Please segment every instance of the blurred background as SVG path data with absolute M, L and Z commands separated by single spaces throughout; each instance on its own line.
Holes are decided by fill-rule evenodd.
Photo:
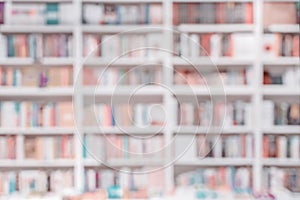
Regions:
M 273 199 L 300 199 L 300 89 L 299 42 L 300 3 L 296 0 L 47 0 L 0 0 L 0 199 L 62 199 L 66 200 L 137 199 Z

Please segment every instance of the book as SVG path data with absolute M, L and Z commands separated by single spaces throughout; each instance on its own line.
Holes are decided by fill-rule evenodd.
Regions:
M 266 29 L 269 25 L 276 24 L 296 24 L 297 20 L 297 18 L 296 3 L 290 2 L 265 2 L 263 6 L 263 25 Z M 273 14 L 276 13 L 276 15 Z
M 57 3 L 46 3 L 46 24 L 51 25 L 59 24 L 59 14 L 58 16 L 59 8 L 59 4 Z
M 113 106 L 106 104 L 98 104 L 94 105 L 90 105 L 85 107 L 84 112 L 84 125 L 91 126 L 111 127 L 116 126 L 128 127 L 133 126 L 137 127 L 152 126 L 159 126 L 163 124 L 162 116 L 164 116 L 163 112 L 160 108 L 155 108 L 156 104 L 134 104 L 133 106 L 128 104 L 118 104 Z
M 0 24 L 4 24 L 5 20 L 4 15 L 5 17 L 5 12 L 4 8 L 5 10 L 5 6 L 4 2 L 0 2 Z
M 0 119 L 1 119 L 0 123 L 2 127 L 54 127 L 52 126 L 61 127 L 68 127 L 73 126 L 74 122 L 73 120 L 73 116 L 72 103 L 70 102 L 45 103 L 37 102 L 29 102 L 25 101 L 21 102 L 6 101 L 2 101 L 0 105 Z M 10 117 L 4 117 L 6 116 L 12 116 Z
M 16 136 L 14 135 L 6 135 L 8 136 L 2 135 L 4 136 L 0 136 L 0 159 L 16 159 Z
M 184 24 L 215 24 L 215 23 L 219 24 L 242 23 L 249 24 L 253 23 L 253 7 L 252 3 L 227 2 L 213 3 L 215 2 L 205 2 L 197 3 L 186 2 L 182 3 L 173 3 L 173 25 Z
M 251 169 L 246 167 L 211 167 L 207 168 L 200 168 L 193 171 L 189 171 L 181 173 L 176 177 L 176 186 L 180 188 L 184 187 L 193 186 L 199 186 L 200 191 L 205 188 L 215 191 L 224 192 L 240 193 L 247 194 L 251 194 L 252 188 L 252 180 Z M 214 194 L 215 198 L 217 197 L 217 194 Z
M 286 168 L 273 167 L 269 167 L 264 169 L 263 173 L 265 177 L 269 177 L 265 179 L 264 180 L 263 178 L 265 187 L 264 189 L 266 189 L 272 192 L 275 192 L 279 190 L 286 189 L 293 193 L 299 193 L 300 178 L 299 177 L 299 168 L 290 168 L 292 167 Z
M 223 127 L 228 127 L 240 125 L 244 125 L 247 126 L 251 124 L 251 110 L 247 108 L 249 103 L 244 102 L 242 101 L 238 101 L 230 103 L 225 104 L 221 103 L 217 103 L 214 105 L 207 101 L 205 102 L 200 102 L 197 106 L 190 103 L 183 103 L 179 105 L 178 118 L 178 125 L 186 125 L 190 126 L 194 125 L 199 126 L 209 126 L 211 120 L 212 121 L 212 125 L 217 126 L 223 125 Z M 227 109 L 226 116 L 224 110 L 226 105 Z
M 24 159 L 43 160 L 68 159 L 70 159 L 74 157 L 74 151 L 73 140 L 72 136 L 68 135 L 64 135 L 64 136 L 26 136 L 24 140 Z
M 158 135 L 152 138 L 147 139 L 141 139 L 135 138 L 131 136 L 125 135 L 110 135 L 105 137 L 94 134 L 85 135 L 83 142 L 83 159 L 95 159 L 100 162 L 112 163 L 124 160 L 143 160 L 147 161 L 154 160 L 162 160 L 164 151 L 163 149 L 164 141 L 162 136 Z

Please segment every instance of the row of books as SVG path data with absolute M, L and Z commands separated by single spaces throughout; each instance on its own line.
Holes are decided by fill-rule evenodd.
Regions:
M 177 186 L 195 186 L 199 188 L 204 188 L 211 189 L 215 191 L 228 191 L 236 193 L 243 193 L 248 194 L 252 192 L 252 176 L 251 169 L 246 167 L 219 167 L 217 168 L 201 168 L 194 171 L 185 172 L 181 174 L 176 177 L 176 182 Z
M 300 68 L 298 67 L 286 67 L 285 71 L 283 72 L 278 72 L 275 70 L 276 71 L 271 71 L 271 69 L 265 70 L 264 71 L 263 80 L 263 84 L 276 84 L 290 86 L 298 86 L 300 83 Z
M 221 24 L 228 23 L 226 24 L 233 23 L 244 23 L 249 24 L 253 23 L 253 7 L 252 3 L 246 3 L 230 2 L 222 3 L 224 2 L 216 3 L 207 2 L 203 3 L 173 3 L 173 25 L 184 24 L 214 24 L 216 23 Z
M 228 69 L 219 69 L 214 72 L 206 72 L 203 70 L 195 68 L 186 68 L 178 67 L 174 69 L 174 84 L 179 85 L 224 85 L 222 84 L 229 85 L 244 85 L 251 84 L 253 73 L 253 69 L 252 67 L 248 67 L 241 69 L 236 69 L 228 67 L 225 67 Z
M 90 57 L 105 57 L 109 58 L 128 57 L 161 57 L 162 51 L 158 48 L 161 48 L 163 44 L 163 39 L 162 34 L 158 33 L 136 34 L 130 34 L 122 33 L 124 34 L 112 35 L 103 35 L 89 34 L 85 34 L 83 40 L 83 55 Z
M 263 48 L 264 56 L 267 58 L 271 57 L 272 58 L 280 56 L 285 57 L 291 57 L 291 56 L 295 57 L 299 57 L 299 34 L 288 34 L 274 33 L 270 33 L 268 34 L 264 34 L 263 41 Z
M 253 34 L 245 33 L 221 34 L 217 33 L 195 34 L 176 34 L 174 38 L 174 48 L 175 54 L 187 57 L 212 56 L 213 57 L 228 56 L 232 57 L 255 58 L 255 38 Z M 280 56 L 286 57 L 299 56 L 299 34 L 284 34 L 274 33 L 272 34 L 264 34 L 263 39 L 263 56 L 267 58 L 272 58 Z M 245 44 L 249 48 L 243 48 Z
M 26 87 L 52 87 L 67 86 L 71 86 L 73 81 L 73 75 L 72 68 L 68 67 L 50 68 L 42 68 L 30 67 L 22 68 L 4 67 L 0 67 L 0 86 L 21 87 L 19 86 Z
M 43 2 L 37 3 L 36 4 L 30 3 L 31 4 L 25 3 L 17 3 L 13 2 L 11 6 L 10 20 L 11 24 L 18 25 L 28 24 L 33 25 L 48 24 L 46 25 L 65 24 L 72 24 L 75 18 L 68 14 L 74 10 L 72 3 Z
M 149 138 L 143 139 L 128 135 L 108 135 L 104 136 L 92 135 L 85 135 L 83 143 L 83 157 L 89 159 L 95 158 L 101 161 L 105 160 L 109 162 L 120 159 L 140 159 L 144 158 L 161 159 L 163 155 L 163 149 L 164 141 L 162 136 L 157 136 Z
M 286 158 L 299 159 L 300 157 L 300 136 L 298 135 L 286 136 L 282 135 L 278 136 L 274 135 L 264 135 L 263 140 L 263 156 L 265 157 L 269 157 Z
M 263 103 L 262 115 L 264 120 L 264 126 L 269 127 L 267 126 L 280 125 L 300 125 L 300 104 L 295 102 L 296 103 L 280 102 L 276 102 L 269 100 L 265 100 Z
M 295 193 L 299 193 L 300 191 L 300 169 L 298 168 L 285 168 L 272 167 L 268 168 L 265 168 L 264 171 L 262 179 L 264 184 L 263 187 L 273 192 L 275 192 L 279 191 L 283 189 L 286 189 L 290 191 Z
M 181 135 L 174 137 L 175 141 L 175 148 L 174 155 L 177 159 L 180 155 L 181 160 L 192 160 L 204 158 L 204 162 L 206 158 L 252 158 L 253 154 L 254 144 L 252 135 L 241 134 L 243 135 L 227 135 L 229 136 L 221 135 L 223 136 L 215 135 L 197 135 L 195 138 L 191 135 Z
M 66 135 L 62 136 L 53 137 L 47 136 L 43 137 L 31 136 L 26 136 L 24 139 L 24 158 L 26 159 L 43 160 L 64 159 L 68 159 L 73 158 L 74 154 L 74 142 L 72 136 Z
M 151 84 L 160 83 L 162 79 L 162 70 L 153 66 L 149 67 L 145 66 L 134 67 L 136 68 L 119 67 L 99 68 L 85 67 L 83 70 L 83 84 L 86 85 L 109 86 L 118 85 L 132 85 L 147 84 Z
M 109 169 L 101 170 L 87 169 L 85 172 L 86 186 L 85 184 L 86 191 L 97 191 L 96 189 L 102 188 L 102 189 L 106 190 L 107 195 L 106 196 L 110 198 L 117 198 L 143 199 L 147 199 L 150 197 L 161 197 L 164 191 L 164 170 L 158 170 L 154 172 L 148 173 L 140 173 L 143 172 L 149 171 L 152 169 L 150 168 L 132 169 L 132 170 L 126 168 L 126 169 L 121 168 L 120 171 L 116 171 Z M 120 192 L 114 194 L 110 191 L 114 188 L 118 188 Z M 123 169 L 128 173 L 124 173 Z
M 183 33 L 181 34 L 175 34 L 174 39 L 174 48 L 175 54 L 187 57 L 212 56 L 211 57 L 229 56 L 234 57 L 254 57 L 254 53 L 253 49 L 255 49 L 254 42 L 255 40 L 253 34 L 243 33 L 224 34 L 212 33 L 199 34 L 193 33 L 188 35 Z M 249 46 L 245 50 L 244 45 Z
M 154 3 L 149 4 L 141 3 L 129 4 L 95 3 L 84 3 L 83 6 L 83 11 L 82 15 L 83 17 L 82 21 L 86 24 L 162 24 L 163 15 L 162 4 Z
M 0 105 L 0 121 L 1 127 L 49 127 L 53 126 L 60 127 L 71 127 L 74 125 L 73 114 L 73 108 L 72 102 L 60 102 L 52 103 L 30 102 L 25 101 L 21 102 L 7 101 L 2 101 Z
M 200 102 L 196 105 L 190 103 L 180 103 L 178 111 L 178 125 L 196 125 L 205 126 L 214 125 L 219 126 L 223 125 L 223 127 L 229 127 L 239 125 L 251 125 L 251 106 L 248 102 L 240 101 L 230 102 L 225 104 L 220 102 L 215 103 L 214 106 L 210 101 Z
M 69 170 L 42 171 L 40 170 L 24 170 L 20 171 L 0 171 L 0 195 L 7 195 L 16 193 L 20 193 L 24 195 L 27 195 L 35 193 L 41 193 L 52 192 L 61 193 L 69 188 L 71 188 L 74 186 L 73 175 L 73 171 Z
M 44 57 L 67 57 L 72 56 L 73 48 L 72 49 L 73 43 L 73 36 L 66 34 L 9 34 L 1 37 L 0 43 L 2 50 L 0 56 L 5 57 L 29 57 L 34 59 L 38 59 Z
M 264 2 L 263 9 L 263 24 L 266 29 L 269 25 L 276 24 L 299 24 L 300 22 L 300 3 L 298 2 Z M 276 15 L 273 14 L 276 13 Z
M 165 119 L 165 114 L 161 108 L 159 104 L 145 104 L 139 103 L 134 105 L 128 104 L 116 104 L 118 105 L 102 104 L 90 105 L 84 108 L 84 117 L 83 124 L 86 126 L 101 126 L 105 127 L 118 126 L 124 127 L 128 126 L 145 127 L 153 125 L 162 125 Z
M 16 136 L 12 135 L 0 135 L 0 159 L 16 159 Z

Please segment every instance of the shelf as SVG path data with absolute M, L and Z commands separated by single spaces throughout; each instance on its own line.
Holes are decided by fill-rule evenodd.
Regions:
M 270 25 L 266 30 L 266 32 L 281 33 L 298 33 L 299 35 L 300 29 L 299 24 L 275 24 L 277 25 L 273 24 L 275 25 Z
M 53 2 L 56 3 L 54 2 L 63 3 L 71 3 L 74 1 L 72 0 L 8 0 L 14 3 L 47 3 L 45 2 L 49 3 Z
M 196 3 L 201 2 L 199 3 L 204 2 L 226 2 L 224 3 L 229 2 L 253 2 L 253 0 L 187 0 L 189 1 L 185 0 L 173 0 L 173 2 L 182 3 L 190 2 L 192 3 Z
M 11 66 L 29 66 L 34 64 L 34 60 L 31 58 L 23 58 L 9 57 L 7 58 L 0 58 L 0 65 Z
M 88 127 L 83 129 L 83 132 L 87 134 L 97 134 L 101 135 L 112 134 L 125 134 L 144 135 L 152 135 L 159 134 L 163 133 L 163 127 L 157 126 L 153 126 L 144 128 L 134 127 L 121 127 L 123 128 L 115 127 Z
M 239 66 L 252 65 L 253 63 L 253 59 L 242 59 L 231 57 L 220 57 L 216 58 L 212 57 L 196 58 L 186 58 L 186 59 L 179 57 L 173 57 L 173 63 L 174 65 L 183 66 L 196 66 L 194 67 L 201 66 L 210 66 L 208 67 L 215 66 L 227 66 L 225 65 L 234 66 Z
M 57 159 L 53 160 L 1 160 L 0 164 L 0 168 L 3 169 L 10 169 L 15 168 L 26 169 L 31 168 L 29 169 L 42 168 L 69 168 L 73 167 L 75 163 L 74 160 L 68 159 Z
M 300 65 L 300 58 L 298 57 L 274 57 L 276 58 L 272 58 L 263 60 L 263 64 L 266 65 L 286 65 L 284 66 L 289 65 Z
M 103 3 L 137 3 L 137 1 L 135 0 L 112 0 L 114 1 L 108 0 L 82 0 L 83 3 L 100 3 L 98 2 Z M 161 3 L 165 0 L 139 0 L 138 3 Z
M 296 96 L 294 97 L 300 96 L 300 86 L 296 87 L 298 86 L 290 87 L 292 86 L 287 86 L 281 85 L 283 86 L 277 85 L 264 85 L 263 88 L 263 95 L 266 96 L 272 97 L 281 96 Z
M 243 158 L 206 158 L 202 159 L 198 158 L 200 159 L 183 160 L 179 160 L 175 162 L 175 166 L 203 166 L 207 167 L 220 166 L 243 166 L 252 165 L 253 163 L 253 159 Z
M 82 31 L 85 33 L 112 33 L 123 34 L 142 33 L 146 33 L 161 32 L 161 34 L 164 30 L 162 25 L 82 25 Z M 110 3 L 112 3 L 111 0 Z
M 7 58 L 0 58 L 0 65 L 7 66 L 25 66 L 23 67 L 32 66 L 60 66 L 73 65 L 73 58 L 71 57 L 66 58 L 58 57 L 46 57 L 35 61 L 34 59 L 30 58 L 23 58 L 13 57 L 9 57 Z
M 190 86 L 185 86 L 179 85 L 173 87 L 173 91 L 175 96 L 222 96 L 226 97 L 227 96 L 235 96 L 240 97 L 247 96 L 251 96 L 253 92 L 253 89 L 249 86 L 210 86 L 208 87 L 200 85 L 198 86 L 194 85 Z
M 0 130 L 0 134 L 10 134 L 29 135 L 69 135 L 74 133 L 74 129 L 72 128 L 53 127 L 35 127 L 25 128 L 21 127 L 17 128 L 11 128 L 1 127 Z
M 263 0 L 266 2 L 297 2 L 300 0 Z
M 143 159 L 114 159 L 110 161 L 104 161 L 104 163 L 102 163 L 96 160 L 92 159 L 86 159 L 83 161 L 85 167 L 126 167 L 139 167 L 158 166 L 163 165 L 163 160 L 157 159 L 145 158 Z
M 300 134 L 300 126 L 294 125 L 275 125 L 272 127 L 267 127 L 263 129 L 263 132 L 267 134 Z
M 219 33 L 223 33 L 242 32 L 253 32 L 254 28 L 255 27 L 251 24 L 200 24 L 202 25 L 196 24 L 182 24 L 178 26 L 177 25 L 177 30 L 184 33 L 212 33 L 210 32 Z
M 270 166 L 287 167 L 300 167 L 300 160 L 298 159 L 279 158 L 264 158 L 262 163 L 263 163 L 264 166 Z
M 65 25 L 3 25 L 1 26 L 0 27 L 0 33 L 72 33 L 74 29 L 73 26 Z
M 174 128 L 174 133 L 181 134 L 220 134 L 221 132 L 221 135 L 226 134 L 244 134 L 251 133 L 252 131 L 252 129 L 248 127 L 244 126 L 240 126 L 224 127 L 225 128 L 219 127 L 215 127 L 208 128 L 210 127 L 184 126 L 178 126 Z
M 126 66 L 135 67 L 145 65 L 143 66 L 156 65 L 161 66 L 162 64 L 163 59 L 157 58 L 146 58 L 148 57 L 134 58 L 96 58 L 89 57 L 85 58 L 82 58 L 83 62 L 83 65 L 91 67 L 97 67 L 101 66 L 103 67 L 122 66 Z
M 47 98 L 47 100 L 60 101 L 66 101 L 64 100 L 72 101 L 73 89 L 72 87 L 60 87 L 54 88 L 56 87 L 40 88 L 20 87 L 0 87 L 0 100 L 16 100 L 16 98 L 23 101 L 30 100 L 40 100 L 45 101 Z

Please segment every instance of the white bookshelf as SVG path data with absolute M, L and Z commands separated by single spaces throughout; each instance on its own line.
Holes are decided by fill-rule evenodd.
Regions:
M 244 100 L 251 102 L 253 112 L 252 126 L 223 127 L 222 134 L 252 134 L 255 142 L 254 157 L 250 159 L 217 158 L 177 161 L 165 169 L 166 190 L 170 192 L 174 185 L 175 167 L 188 167 L 243 166 L 252 167 L 253 183 L 254 190 L 260 190 L 262 186 L 262 172 L 264 166 L 295 167 L 300 167 L 300 160 L 278 159 L 268 159 L 262 158 L 262 138 L 264 134 L 295 134 L 300 135 L 300 126 L 277 126 L 264 128 L 261 114 L 263 99 L 295 99 L 300 97 L 300 89 L 282 86 L 262 86 L 263 66 L 299 66 L 299 58 L 291 57 L 285 57 L 273 59 L 263 59 L 261 45 L 264 32 L 262 23 L 263 1 L 255 0 L 229 0 L 233 2 L 253 2 L 254 12 L 254 25 L 240 24 L 208 25 L 194 25 L 184 24 L 174 27 L 172 23 L 172 2 L 207 2 L 207 0 L 118 0 L 114 1 L 108 0 L 48 0 L 44 2 L 54 2 L 71 3 L 75 6 L 72 15 L 76 16 L 74 25 L 57 25 L 53 26 L 39 25 L 35 26 L 15 25 L 10 25 L 9 14 L 12 3 L 41 3 L 41 0 L 0 0 L 6 3 L 6 25 L 0 25 L 0 34 L 17 33 L 67 33 L 73 35 L 73 56 L 68 58 L 43 58 L 36 61 L 29 58 L 0 58 L 0 65 L 9 67 L 44 66 L 52 67 L 67 66 L 73 66 L 73 77 L 78 79 L 73 87 L 61 88 L 0 88 L 0 100 L 26 100 L 73 101 L 77 126 L 68 128 L 47 127 L 43 128 L 0 128 L 0 135 L 17 134 L 17 160 L 0 160 L 0 170 L 14 168 L 22 169 L 59 168 L 69 168 L 74 169 L 75 186 L 78 191 L 82 191 L 84 187 L 84 171 L 86 167 L 107 167 L 94 160 L 85 160 L 82 156 L 82 145 L 80 140 L 84 134 L 123 134 L 123 130 L 115 128 L 84 127 L 82 114 L 85 104 L 94 102 L 108 102 L 112 95 L 119 99 L 126 98 L 135 91 L 136 86 L 122 86 L 117 88 L 111 87 L 87 87 L 83 86 L 80 72 L 83 67 L 128 66 L 128 67 L 146 63 L 155 66 L 162 66 L 164 84 L 168 86 L 174 93 L 157 86 L 148 86 L 135 93 L 137 101 L 144 102 L 162 103 L 167 111 L 167 122 L 163 129 L 155 126 L 145 129 L 130 127 L 124 129 L 128 133 L 133 134 L 150 135 L 154 132 L 163 135 L 166 142 L 171 141 L 173 134 L 190 134 L 197 130 L 197 134 L 208 132 L 208 127 L 177 126 L 177 112 L 174 108 L 175 96 L 187 100 L 194 96 L 200 98 L 209 96 L 208 88 L 202 87 L 173 86 L 173 71 L 168 69 L 175 67 L 185 67 L 192 64 L 203 67 L 224 66 L 244 67 L 250 65 L 254 68 L 254 84 L 245 86 L 224 86 L 224 88 L 211 88 L 212 95 L 226 96 L 227 99 Z M 186 33 L 202 33 L 213 32 L 222 33 L 245 32 L 255 35 L 256 54 L 254 59 L 225 57 L 211 58 L 187 58 L 191 63 L 187 62 L 183 59 L 166 54 L 160 58 L 122 58 L 113 63 L 111 59 L 99 58 L 84 58 L 82 52 L 83 46 L 82 42 L 84 33 L 113 33 L 126 32 L 130 34 L 137 33 L 159 32 L 163 34 L 166 49 L 173 51 L 173 33 L 169 31 L 174 29 Z M 163 25 L 82 25 L 81 20 L 82 3 L 100 3 L 163 3 Z M 38 161 L 22 160 L 23 140 L 25 135 L 65 135 L 74 134 L 75 158 L 71 160 Z M 139 160 L 123 160 L 107 163 L 113 167 L 129 167 L 138 168 L 150 165 L 157 166 L 163 166 L 172 161 L 172 149 L 168 148 L 165 152 L 164 159 L 151 161 Z M 299 33 L 299 25 L 275 25 L 270 27 L 265 32 Z M 263 0 L 267 2 L 297 2 L 297 0 Z M 228 0 L 212 0 L 208 2 L 228 2 Z M 212 131 L 221 131 L 217 127 Z

